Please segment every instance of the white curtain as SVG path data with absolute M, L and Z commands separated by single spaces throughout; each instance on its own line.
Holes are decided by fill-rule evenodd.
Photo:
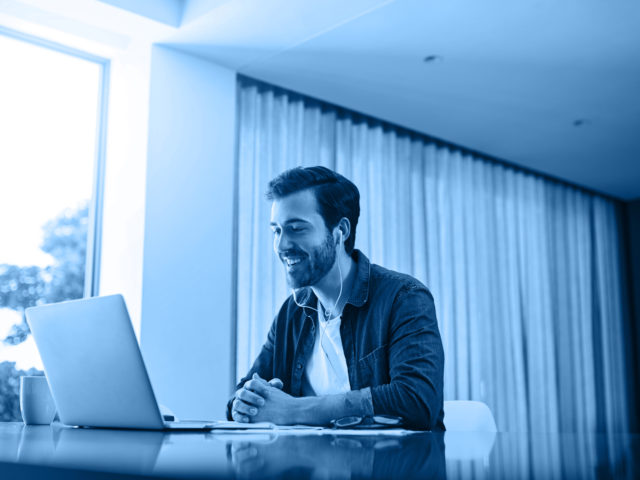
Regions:
M 362 214 L 357 229 L 356 245 L 375 263 L 412 275 L 428 285 L 434 296 L 445 353 L 445 399 L 475 399 L 489 404 L 501 431 L 626 431 L 629 427 L 626 400 L 620 245 L 617 204 L 609 199 L 466 153 L 461 150 L 351 112 L 242 77 L 239 81 L 237 261 L 237 377 L 244 375 L 259 352 L 275 313 L 288 294 L 283 271 L 273 252 L 269 225 L 270 203 L 264 198 L 268 181 L 287 168 L 322 164 L 350 178 L 360 189 Z M 554 445 L 541 452 L 510 452 L 509 455 L 533 455 L 539 461 L 554 462 Z

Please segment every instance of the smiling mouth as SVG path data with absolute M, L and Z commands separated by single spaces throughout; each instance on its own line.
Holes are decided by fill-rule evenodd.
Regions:
M 290 269 L 294 267 L 300 263 L 304 260 L 304 257 L 284 257 L 283 260 L 284 264 Z

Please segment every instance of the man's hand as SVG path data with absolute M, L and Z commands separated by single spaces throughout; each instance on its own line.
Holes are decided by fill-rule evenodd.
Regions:
M 251 393 L 260 397 L 263 401 L 262 405 L 251 407 L 256 410 L 250 410 L 251 414 L 251 421 L 256 422 L 271 422 L 280 425 L 290 425 L 296 423 L 295 414 L 298 403 L 296 398 L 282 391 L 280 386 L 267 382 L 256 374 L 254 374 L 253 378 L 245 383 L 244 389 Z
M 248 423 L 258 414 L 259 408 L 265 405 L 265 398 L 255 391 L 256 383 L 253 389 L 247 387 L 252 382 L 262 382 L 263 386 L 280 390 L 283 388 L 283 382 L 276 377 L 268 382 L 260 377 L 257 373 L 254 373 L 253 378 L 245 383 L 243 387 L 236 391 L 235 398 L 232 404 L 232 419 L 238 422 Z M 253 421 L 263 421 L 257 420 L 253 419 Z

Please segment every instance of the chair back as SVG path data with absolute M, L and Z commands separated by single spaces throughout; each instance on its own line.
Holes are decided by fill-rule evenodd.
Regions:
M 456 400 L 454 401 L 444 401 L 444 423 L 447 431 L 474 432 L 497 432 L 495 420 L 491 411 L 485 403 L 477 401 Z

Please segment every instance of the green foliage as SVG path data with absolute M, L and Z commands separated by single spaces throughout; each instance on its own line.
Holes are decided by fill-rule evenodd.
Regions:
M 39 300 L 44 297 L 44 289 L 45 285 L 41 273 L 40 267 L 34 266 L 22 267 L 4 264 L 0 266 L 0 306 L 20 311 L 25 308 L 32 306 L 37 305 Z
M 45 292 L 45 282 L 42 276 L 42 272 L 41 268 L 36 266 L 22 267 L 11 265 L 0 265 L 0 306 L 12 309 L 22 313 L 22 322 L 12 327 L 4 343 L 14 345 L 20 343 L 26 339 L 28 334 L 28 330 L 24 313 L 24 309 L 43 303 L 43 299 Z
M 32 368 L 27 371 L 17 370 L 14 362 L 5 362 L 0 363 L 0 421 L 6 422 L 11 421 L 22 421 L 20 411 L 19 398 L 20 376 L 44 375 L 42 371 Z
M 44 276 L 47 280 L 44 295 L 45 303 L 53 303 L 65 300 L 82 298 L 84 291 L 84 283 L 88 226 L 88 205 L 85 205 L 75 210 L 66 212 L 45 224 L 44 229 L 44 239 L 40 249 L 52 256 L 55 261 L 54 265 L 47 268 Z
M 41 249 L 52 256 L 54 260 L 53 265 L 43 268 L 32 266 L 0 265 L 0 306 L 14 309 L 22 314 L 22 323 L 13 326 L 4 340 L 4 344 L 15 345 L 25 341 L 30 332 L 24 314 L 25 309 L 32 306 L 72 299 L 82 298 L 84 290 L 84 278 L 86 259 L 86 248 L 88 225 L 88 204 L 86 203 L 78 208 L 66 211 L 44 225 Z

